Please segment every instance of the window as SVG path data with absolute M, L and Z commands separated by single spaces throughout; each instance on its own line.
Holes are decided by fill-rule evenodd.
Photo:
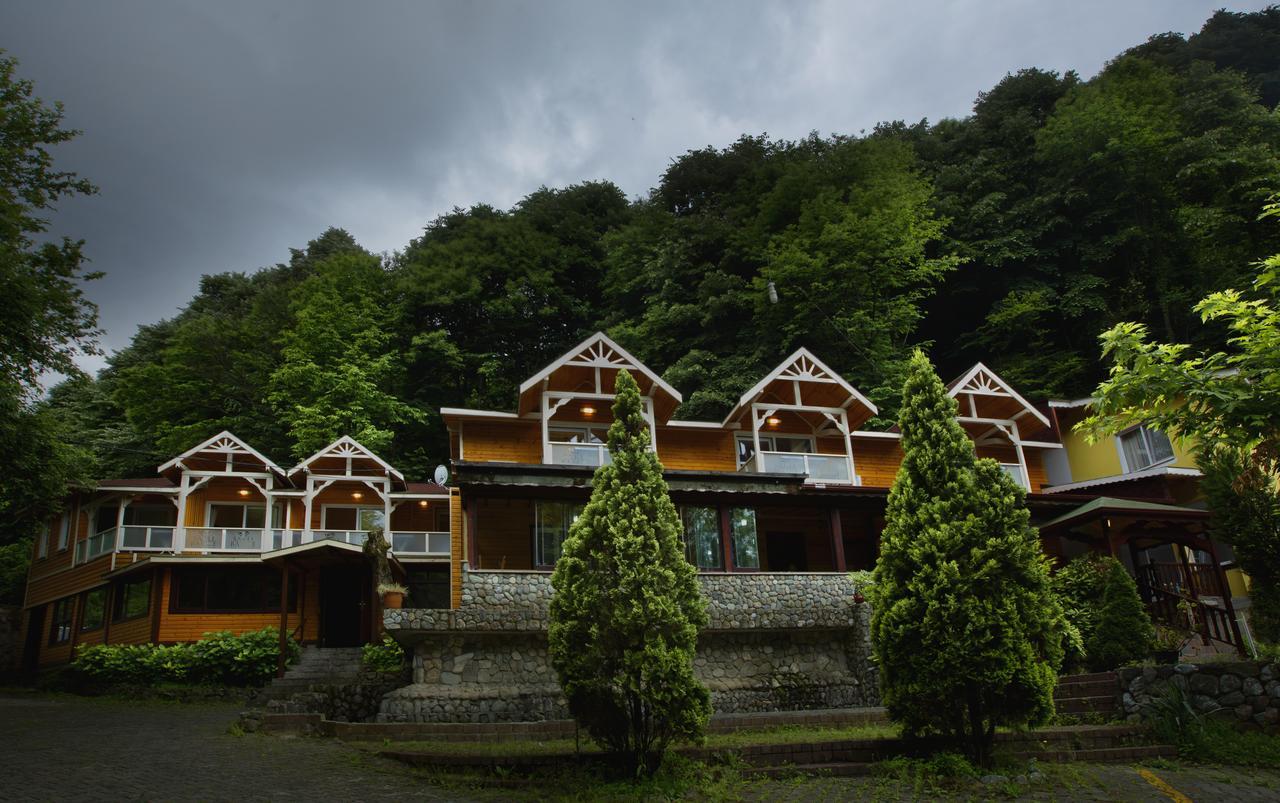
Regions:
M 385 509 L 381 507 L 368 507 L 328 505 L 324 507 L 322 518 L 323 529 L 330 530 L 353 531 L 361 531 L 366 532 L 383 525 L 385 516 Z
M 258 567 L 200 567 L 175 569 L 173 576 L 177 591 L 171 594 L 170 611 L 177 613 L 279 613 L 281 575 L 279 571 Z M 299 579 L 291 574 L 288 604 L 289 612 L 296 612 Z
M 583 427 L 549 427 L 548 436 L 550 441 L 560 443 L 591 444 L 607 444 L 608 432 L 608 427 L 597 427 L 585 426 Z
M 759 440 L 762 451 L 771 452 L 806 454 L 814 454 L 813 440 L 806 436 L 761 435 Z M 752 437 L 739 435 L 737 439 L 737 452 L 739 468 L 750 461 L 755 456 L 754 442 Z
M 58 541 L 58 547 L 59 551 L 65 551 L 68 547 L 70 535 L 72 517 L 70 513 L 64 513 L 60 518 Z
M 421 565 L 407 564 L 406 568 L 408 595 L 408 606 L 415 608 L 442 608 L 446 609 L 450 607 L 450 581 L 448 564 Z
M 1164 433 L 1144 427 L 1138 427 L 1118 436 L 1124 462 L 1124 468 L 1126 473 L 1144 469 L 1172 460 L 1174 455 L 1170 441 Z
M 583 505 L 569 502 L 540 502 L 535 504 L 535 563 L 539 566 L 553 566 L 560 556 L 563 541 L 567 535 L 570 527 L 582 513 Z
M 70 640 L 72 627 L 73 598 L 69 597 L 57 601 L 53 605 L 49 636 L 49 645 L 64 644 Z
M 687 557 L 691 563 L 701 569 L 718 570 L 723 568 L 718 511 L 715 507 L 683 507 L 681 513 Z
M 161 505 L 145 505 L 140 504 L 128 506 L 125 511 L 124 524 L 130 526 L 173 527 L 176 523 L 176 509 L 173 504 Z
M 114 602 L 113 621 L 119 621 L 141 617 L 148 614 L 151 594 L 151 577 L 124 581 L 117 588 Z
M 266 506 L 262 504 L 230 503 L 210 503 L 207 517 L 208 527 L 234 529 L 263 529 L 265 525 L 265 516 Z M 272 511 L 272 527 L 279 527 L 282 516 L 282 509 L 280 505 L 275 505 Z
M 90 631 L 102 628 L 105 620 L 107 593 L 107 587 L 102 587 L 86 592 L 82 597 L 82 609 L 80 631 Z
M 37 557 L 40 559 L 46 558 L 48 554 L 48 549 L 50 533 L 47 523 L 43 522 L 38 525 L 36 534 L 37 550 Z
M 733 508 L 730 514 L 731 537 L 733 548 L 734 564 L 736 568 L 759 569 L 759 557 L 755 510 L 751 508 Z
M 589 426 L 567 427 L 561 426 L 548 428 L 548 438 L 550 442 L 551 462 L 558 464 L 596 466 L 609 463 L 612 457 L 607 449 L 608 428 L 601 426 Z

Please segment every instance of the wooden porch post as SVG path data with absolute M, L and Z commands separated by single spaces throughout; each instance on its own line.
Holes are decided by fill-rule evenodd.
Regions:
M 719 523 L 723 555 L 724 571 L 733 572 L 733 558 L 731 525 L 729 508 L 722 504 L 718 506 Z
M 1208 549 L 1222 593 L 1222 598 L 1235 640 L 1237 649 L 1242 655 L 1246 655 L 1247 651 L 1236 615 L 1232 601 L 1230 587 L 1217 555 L 1212 537 L 1206 534 L 1205 539 Z
M 1102 526 L 1103 536 L 1106 541 L 1110 556 L 1118 559 L 1118 554 L 1116 544 L 1112 537 L 1109 519 L 1104 517 L 1102 521 L 1103 527 Z
M 839 509 L 834 507 L 829 510 L 829 517 L 835 567 L 836 572 L 844 573 L 847 571 L 843 542 L 842 525 Z
M 289 569 L 287 560 L 282 560 L 281 567 L 282 577 L 281 581 L 279 642 L 277 668 L 276 677 L 283 677 L 286 670 L 286 659 L 288 632 L 287 624 L 288 611 Z

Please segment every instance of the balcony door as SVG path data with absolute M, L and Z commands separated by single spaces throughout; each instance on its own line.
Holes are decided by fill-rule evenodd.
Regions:
M 322 529 L 340 531 L 359 531 L 366 532 L 378 527 L 386 529 L 385 510 L 381 507 L 341 506 L 329 505 L 322 510 Z

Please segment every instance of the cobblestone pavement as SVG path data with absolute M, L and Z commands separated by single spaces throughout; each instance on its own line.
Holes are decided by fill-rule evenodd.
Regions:
M 211 705 L 0 695 L 0 800 L 106 800 L 455 800 L 457 793 L 427 784 L 406 767 L 354 751 L 341 743 L 322 739 L 289 739 L 252 734 L 236 736 L 227 731 L 241 707 L 234 704 Z
M 1181 767 L 1177 768 L 1074 764 L 1048 768 L 1046 778 L 1030 786 L 1014 787 L 968 785 L 960 789 L 941 789 L 914 785 L 910 782 L 867 778 L 804 778 L 747 785 L 744 796 L 747 800 L 774 803 L 801 803 L 850 800 L 888 801 L 983 800 L 1052 801 L 1110 801 L 1114 803 L 1184 803 L 1188 801 L 1215 803 L 1272 803 L 1280 799 L 1280 772 L 1226 767 Z

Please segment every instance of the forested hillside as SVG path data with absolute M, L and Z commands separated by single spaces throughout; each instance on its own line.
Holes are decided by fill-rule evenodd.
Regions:
M 1217 13 L 1195 36 L 1161 35 L 1117 57 L 1095 78 L 1020 68 L 978 97 L 971 116 L 957 120 L 884 123 L 869 133 L 779 141 L 762 134 L 680 155 L 643 198 L 630 200 L 608 180 L 534 191 L 512 209 L 460 208 L 426 224 L 422 236 L 387 257 L 370 254 L 341 229 L 330 229 L 270 269 L 208 276 L 180 315 L 142 328 L 97 378 L 75 378 L 53 389 L 42 413 L 82 453 L 72 479 L 152 473 L 156 464 L 221 429 L 230 429 L 283 463 L 304 455 L 340 433 L 351 433 L 418 478 L 448 456 L 436 409 L 450 404 L 511 410 L 519 382 L 591 331 L 603 328 L 685 394 L 681 418 L 714 419 L 787 352 L 806 345 L 891 413 L 912 344 L 925 344 L 945 374 L 982 359 L 1032 397 L 1088 393 L 1100 375 L 1097 335 L 1118 320 L 1144 320 L 1162 340 L 1200 337 L 1189 308 L 1209 291 L 1240 284 L 1250 262 L 1280 250 L 1276 228 L 1255 220 L 1266 198 L 1280 190 L 1280 9 L 1254 14 Z

